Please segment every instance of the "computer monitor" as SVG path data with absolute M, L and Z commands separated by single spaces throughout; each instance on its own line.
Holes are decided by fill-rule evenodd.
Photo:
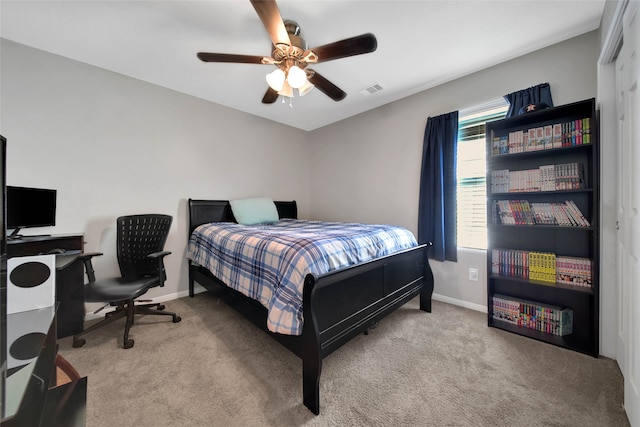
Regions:
M 14 229 L 9 238 L 17 238 L 19 230 L 23 228 L 54 226 L 56 217 L 56 205 L 57 191 L 52 189 L 34 188 L 26 187 L 6 186 L 6 193 L 7 198 L 6 203 L 7 210 L 6 229 Z

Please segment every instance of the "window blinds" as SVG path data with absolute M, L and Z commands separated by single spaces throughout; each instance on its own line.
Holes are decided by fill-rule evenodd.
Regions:
M 457 246 L 478 249 L 486 249 L 487 245 L 486 220 L 486 169 L 485 126 L 486 122 L 504 118 L 508 107 L 502 100 L 476 108 L 471 111 L 461 111 L 459 123 L 457 161 Z

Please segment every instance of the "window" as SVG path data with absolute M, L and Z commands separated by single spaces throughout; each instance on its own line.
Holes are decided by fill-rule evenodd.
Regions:
M 494 101 L 474 108 L 460 111 L 458 130 L 457 163 L 457 246 L 478 249 L 487 249 L 486 216 L 486 169 L 485 122 L 504 118 L 509 106 L 503 99 Z

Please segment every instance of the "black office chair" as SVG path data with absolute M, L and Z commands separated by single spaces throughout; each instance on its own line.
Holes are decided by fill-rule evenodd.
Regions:
M 126 316 L 123 344 L 125 350 L 134 346 L 134 340 L 129 338 L 129 329 L 134 323 L 134 314 L 143 314 L 172 316 L 173 323 L 181 322 L 181 318 L 175 313 L 164 311 L 164 304 L 135 305 L 135 300 L 144 294 L 152 287 L 163 286 L 166 279 L 166 273 L 163 259 L 172 252 L 164 251 L 164 247 L 172 221 L 172 216 L 157 214 L 122 216 L 117 219 L 117 256 L 121 277 L 96 280 L 91 259 L 103 253 L 87 253 L 79 256 L 84 263 L 88 281 L 76 297 L 83 298 L 85 302 L 103 302 L 116 307 L 114 311 L 108 312 L 103 320 L 73 337 L 73 347 L 81 347 L 87 342 L 82 336 Z

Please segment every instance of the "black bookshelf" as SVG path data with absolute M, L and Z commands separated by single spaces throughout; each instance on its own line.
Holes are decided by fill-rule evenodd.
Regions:
M 599 165 L 598 119 L 593 99 L 582 101 L 487 123 L 487 211 L 488 233 L 487 267 L 488 326 L 494 327 L 597 357 L 599 352 Z M 552 331 L 554 322 L 571 323 L 568 334 L 564 328 L 562 334 Z M 570 312 L 571 322 L 556 315 L 550 307 Z M 572 215 L 582 214 L 588 224 L 582 223 Z M 551 218 L 552 224 L 542 222 L 545 212 Z M 505 298 L 511 302 L 505 307 Z

